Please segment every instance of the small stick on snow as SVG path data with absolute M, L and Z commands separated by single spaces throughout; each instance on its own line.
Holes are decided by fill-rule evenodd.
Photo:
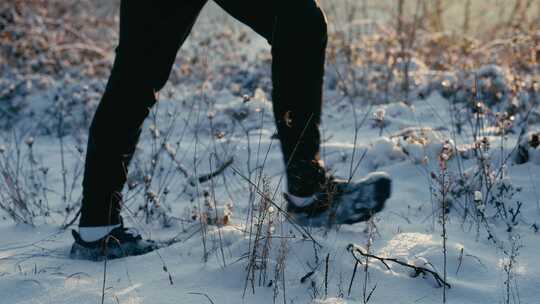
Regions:
M 392 262 L 400 265 L 406 267 L 410 268 L 414 270 L 416 274 L 427 274 L 427 273 L 431 274 L 436 281 L 440 287 L 445 286 L 451 289 L 451 285 L 441 278 L 441 276 L 436 272 L 427 268 L 413 265 L 407 263 L 399 260 L 395 258 L 387 258 L 381 257 L 364 252 L 361 248 L 353 244 L 349 244 L 347 247 L 347 250 L 350 251 L 353 257 L 356 261 L 361 262 L 359 258 L 354 253 L 358 253 L 362 256 L 375 259 L 379 261 L 389 270 L 391 270 L 390 265 L 389 267 L 388 262 Z
M 461 248 L 460 253 L 458 260 L 458 266 L 456 271 L 456 275 L 458 275 L 459 272 L 462 265 L 464 250 L 464 248 Z
M 216 176 L 224 172 L 225 169 L 230 166 L 233 162 L 233 158 L 230 158 L 227 162 L 223 163 L 216 171 L 206 174 L 199 176 L 198 179 L 199 183 L 203 183 L 208 181 L 215 177 Z

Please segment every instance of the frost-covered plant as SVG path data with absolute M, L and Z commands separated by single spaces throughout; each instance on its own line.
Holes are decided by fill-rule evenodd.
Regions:
M 49 168 L 39 161 L 33 148 L 34 144 L 34 137 L 28 137 L 22 147 L 18 141 L 8 147 L 4 145 L 0 146 L 0 174 L 1 178 L 0 187 L 0 208 L 17 223 L 34 224 L 35 217 L 40 216 L 50 217 L 52 211 L 49 206 L 48 185 L 48 176 Z
M 439 173 L 432 172 L 431 176 L 434 181 L 432 184 L 432 195 L 436 200 L 438 207 L 439 220 L 442 230 L 441 234 L 442 240 L 443 266 L 443 280 L 447 282 L 447 247 L 448 233 L 447 229 L 448 225 L 448 217 L 450 205 L 449 204 L 450 190 L 452 186 L 452 176 L 449 174 L 448 163 L 453 152 L 453 148 L 449 143 L 443 144 L 443 146 L 438 157 Z M 442 297 L 443 303 L 446 303 L 447 297 L 446 288 L 448 287 L 443 283 L 443 293 Z
M 248 214 L 251 214 L 249 233 L 248 263 L 246 267 L 246 277 L 244 290 L 244 294 L 249 284 L 253 292 L 256 284 L 259 286 L 267 286 L 270 253 L 272 245 L 273 235 L 277 218 L 277 213 L 274 206 L 271 202 L 272 198 L 272 193 L 269 181 L 267 177 L 262 177 L 262 191 L 260 199 L 257 203 L 252 205 L 253 211 Z
M 233 211 L 233 207 L 232 202 L 227 202 L 222 205 L 218 205 L 214 197 L 213 199 L 208 191 L 204 191 L 204 197 L 203 210 L 199 214 L 202 220 L 206 225 L 215 226 L 221 227 L 222 226 L 230 225 L 232 220 Z
M 148 130 L 150 151 L 146 151 L 138 150 L 135 156 L 135 169 L 128 178 L 128 187 L 129 191 L 128 196 L 124 203 L 130 205 L 135 202 L 140 198 L 142 202 L 139 203 L 134 214 L 135 217 L 142 215 L 147 224 L 157 220 L 165 227 L 170 226 L 171 208 L 167 201 L 170 193 L 170 185 L 174 179 L 180 178 L 186 171 L 182 165 L 175 161 L 176 152 L 181 143 L 181 139 L 175 147 L 170 144 L 171 139 L 177 127 L 176 122 L 178 118 L 178 113 L 174 111 L 168 112 L 159 120 L 157 108 L 151 115 L 152 123 L 149 125 Z M 163 123 L 164 127 L 160 127 Z
M 502 262 L 502 267 L 505 274 L 505 279 L 503 283 L 504 287 L 504 303 L 509 304 L 513 303 L 515 304 L 520 303 L 518 286 L 517 279 L 516 269 L 518 262 L 519 251 L 523 246 L 519 234 L 515 235 L 511 235 L 509 238 L 509 244 L 510 248 L 503 250 L 505 257 Z
M 379 136 L 382 136 L 383 130 L 387 123 L 385 120 L 385 110 L 383 109 L 378 109 L 374 114 L 373 118 L 372 119 L 372 126 L 379 129 Z
M 273 288 L 274 302 L 275 304 L 280 291 L 281 287 L 281 292 L 283 299 L 283 303 L 286 303 L 286 287 L 285 272 L 287 264 L 288 251 L 289 251 L 288 238 L 281 238 L 280 245 L 278 250 L 278 254 L 274 269 L 274 276 L 271 282 L 270 282 Z
M 518 148 L 515 152 L 513 156 L 513 161 L 517 164 L 523 164 L 528 162 L 532 162 L 534 164 L 540 165 L 540 132 L 531 132 L 525 136 L 524 136 L 519 144 Z

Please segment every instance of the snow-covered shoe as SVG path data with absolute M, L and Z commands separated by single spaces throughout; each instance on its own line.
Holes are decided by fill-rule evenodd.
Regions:
M 352 224 L 369 220 L 375 213 L 379 212 L 384 208 L 385 202 L 391 195 L 391 179 L 389 175 L 383 172 L 375 172 L 370 174 L 363 179 L 356 182 L 351 182 L 331 177 L 328 180 L 323 190 L 314 194 L 311 202 L 304 206 L 300 207 L 294 204 L 290 196 L 286 192 L 284 195 L 287 202 L 287 211 L 295 220 L 298 224 L 315 227 L 336 225 L 343 224 Z
M 126 229 L 123 225 L 114 229 L 106 236 L 96 241 L 90 242 L 85 242 L 75 230 L 72 230 L 72 234 L 75 240 L 70 253 L 70 257 L 74 259 L 81 259 L 99 261 L 106 259 L 113 259 L 144 254 L 152 251 L 158 249 L 157 243 L 151 240 L 143 240 L 141 236 L 127 228 Z

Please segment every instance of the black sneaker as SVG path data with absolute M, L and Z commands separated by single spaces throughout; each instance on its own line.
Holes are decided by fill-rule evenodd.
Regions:
M 123 225 L 114 229 L 106 236 L 98 240 L 91 242 L 85 242 L 75 230 L 72 230 L 72 234 L 75 240 L 75 242 L 71 248 L 70 257 L 73 259 L 80 259 L 96 261 L 101 261 L 107 259 L 112 259 L 145 254 L 154 250 L 158 249 L 158 245 L 153 240 L 143 240 L 141 236 L 127 228 L 124 228 Z
M 284 194 L 287 204 L 287 212 L 301 225 L 317 227 L 344 224 L 352 224 L 369 220 L 374 214 L 379 212 L 384 208 L 386 200 L 391 196 L 391 179 L 389 175 L 383 172 L 374 172 L 357 182 L 351 182 L 333 177 L 329 177 L 326 183 L 321 190 L 313 195 L 313 201 L 308 205 L 301 207 L 294 205 L 287 193 Z

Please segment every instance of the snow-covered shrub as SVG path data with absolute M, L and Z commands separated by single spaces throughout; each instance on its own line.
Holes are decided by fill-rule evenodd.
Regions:
M 513 158 L 516 164 L 521 164 L 531 162 L 537 165 L 540 165 L 540 133 L 536 132 L 529 132 L 528 136 L 524 136 L 524 137 L 519 144 Z
M 471 88 L 476 88 L 477 99 L 481 100 L 489 106 L 493 106 L 502 101 L 508 101 L 510 97 L 510 94 L 513 77 L 509 70 L 495 65 L 487 65 L 473 71 L 472 75 L 474 75 L 475 79 L 473 79 L 474 83 L 470 84 Z
M 400 162 L 406 159 L 406 156 L 400 148 L 392 139 L 385 137 L 379 137 L 368 149 L 366 154 L 365 159 L 369 164 L 372 169 L 376 169 L 382 166 L 385 166 Z
M 202 209 L 203 209 L 200 213 L 201 221 L 207 225 L 216 226 L 223 226 L 230 225 L 232 220 L 233 211 L 233 207 L 232 202 L 228 202 L 221 205 L 217 205 L 215 200 L 213 200 L 208 192 L 204 192 L 204 203 Z
M 381 167 L 408 160 L 416 164 L 421 164 L 425 165 L 431 162 L 436 162 L 444 148 L 449 151 L 448 155 L 449 159 L 453 158 L 454 145 L 452 140 L 445 137 L 439 132 L 431 128 L 408 128 L 391 137 L 380 137 L 375 140 L 366 153 L 365 161 L 369 163 L 370 168 L 375 169 Z
M 397 127 L 401 126 L 403 120 L 409 119 L 413 117 L 415 109 L 413 105 L 409 105 L 403 102 L 395 102 L 393 103 L 385 104 L 377 107 L 371 120 L 371 126 L 374 128 L 380 129 L 382 135 L 382 130 L 388 126 L 393 125 Z
M 41 155 L 37 155 L 34 149 L 34 145 L 35 141 L 33 137 L 29 137 L 24 140 L 25 144 L 21 146 L 18 144 L 0 145 L 0 210 L 2 210 L 16 223 L 34 224 L 36 218 L 41 217 L 46 220 L 51 218 L 54 213 L 60 214 L 64 210 L 58 210 L 49 206 L 49 198 L 51 195 L 48 188 L 49 168 L 42 160 Z M 72 208 L 67 204 L 64 209 L 69 213 Z
M 490 64 L 478 68 L 471 71 L 464 71 L 462 70 L 433 73 L 426 83 L 422 86 L 418 92 L 420 97 L 426 97 L 435 91 L 445 97 L 450 98 L 455 102 L 459 102 L 474 107 L 476 102 L 482 102 L 493 109 L 509 110 L 512 104 L 514 95 L 512 93 L 515 80 L 510 70 L 501 66 Z
M 399 102 L 391 103 L 383 106 L 384 109 L 387 116 L 393 118 L 408 118 L 412 115 L 415 110 L 415 109 L 414 105 L 410 105 L 401 101 Z
M 431 128 L 411 128 L 403 131 L 399 134 L 398 141 L 399 146 L 401 147 L 403 151 L 413 162 L 426 164 L 426 163 L 435 161 L 436 162 L 442 150 L 447 146 L 453 147 L 454 145 L 451 140 L 442 136 L 440 132 L 438 132 Z M 449 158 L 454 157 L 450 153 Z M 449 150 L 454 151 L 451 147 Z
M 220 103 L 216 103 L 209 114 L 207 120 L 201 122 L 198 127 L 209 131 L 213 131 L 214 135 L 221 134 L 221 136 L 232 135 L 236 130 L 243 136 L 245 132 L 260 129 L 267 123 L 273 124 L 273 115 L 271 102 L 266 98 L 266 94 L 261 89 L 257 89 L 252 96 L 245 96 L 242 98 L 231 96 L 223 96 Z
M 205 190 L 203 193 L 203 201 L 200 207 L 192 202 L 191 206 L 185 208 L 183 216 L 183 220 L 189 222 L 198 222 L 204 225 L 215 226 L 220 227 L 230 225 L 232 224 L 233 208 L 233 204 L 230 200 L 222 203 L 216 202 L 209 192 Z

